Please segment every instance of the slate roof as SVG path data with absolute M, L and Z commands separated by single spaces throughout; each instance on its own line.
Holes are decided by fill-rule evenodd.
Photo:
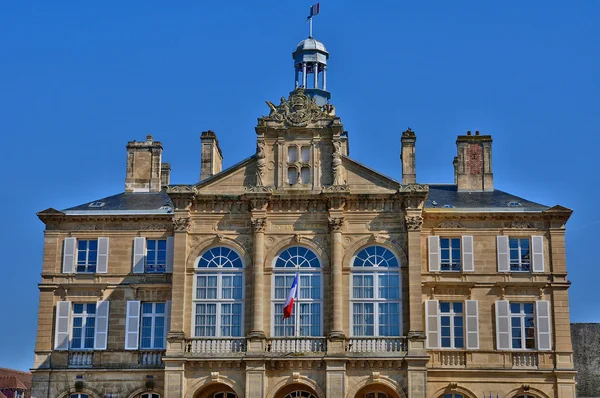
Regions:
M 536 212 L 547 210 L 549 207 L 525 199 L 505 192 L 500 190 L 496 190 L 488 192 L 459 192 L 456 185 L 452 184 L 430 184 L 428 197 L 425 203 L 425 209 L 442 209 L 446 211 L 456 210 L 483 211 Z
M 86 214 L 90 215 L 129 214 L 169 214 L 173 213 L 174 207 L 172 202 L 166 192 L 162 191 L 161 192 L 145 193 L 140 192 L 132 193 L 122 193 L 96 200 L 63 210 L 66 215 L 79 215 Z

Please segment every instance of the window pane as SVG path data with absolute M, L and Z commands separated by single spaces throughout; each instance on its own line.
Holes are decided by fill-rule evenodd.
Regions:
M 289 146 L 291 147 L 288 147 L 288 162 L 295 162 L 298 160 L 297 151 L 297 147 L 293 146 Z
M 306 146 L 302 146 L 304 147 L 301 147 L 301 158 L 302 162 L 307 163 L 310 161 L 310 147 Z
M 296 168 L 295 167 L 292 167 L 288 168 L 288 183 L 291 185 L 293 185 L 297 183 L 298 177 L 298 173 Z
M 400 327 L 399 303 L 379 303 L 379 336 L 399 336 L 400 334 L 399 326 Z

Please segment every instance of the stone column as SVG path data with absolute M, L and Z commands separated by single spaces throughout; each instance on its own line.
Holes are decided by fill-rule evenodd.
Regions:
M 185 338 L 184 327 L 185 321 L 184 317 L 185 313 L 185 304 L 187 301 L 185 292 L 186 280 L 187 237 L 191 218 L 183 216 L 187 214 L 187 210 L 182 216 L 177 215 L 173 225 L 174 229 L 173 272 L 172 276 L 171 311 L 171 326 L 167 338 L 168 343 L 167 352 L 167 356 L 174 355 L 182 355 L 185 348 Z
M 342 322 L 344 309 L 343 300 L 343 286 L 342 263 L 342 228 L 344 221 L 344 217 L 332 217 L 328 219 L 331 233 L 331 267 L 332 289 L 332 320 L 330 338 L 344 338 L 343 326 Z
M 318 63 L 316 62 L 314 63 L 313 63 L 314 81 L 314 88 L 317 89 L 318 87 Z
M 262 218 L 256 218 L 252 219 L 252 226 L 254 234 L 253 261 L 253 307 L 252 330 L 249 337 L 254 338 L 265 338 L 264 327 L 264 310 L 263 306 L 264 284 L 264 233 L 266 225 L 266 218 Z
M 327 66 L 325 65 L 323 65 L 323 70 L 322 83 L 323 87 L 322 89 L 326 91 L 326 78 Z
M 305 63 L 302 64 L 303 83 L 303 88 L 306 88 L 307 78 L 307 64 Z

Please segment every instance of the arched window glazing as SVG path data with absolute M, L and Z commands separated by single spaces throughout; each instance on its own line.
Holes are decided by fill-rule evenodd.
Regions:
M 352 262 L 352 268 L 351 289 L 352 335 L 357 337 L 364 336 L 401 336 L 401 286 L 399 261 L 395 255 L 386 247 L 378 245 L 373 245 L 362 249 L 355 256 Z
M 205 251 L 198 259 L 197 264 L 194 285 L 193 302 L 194 300 L 193 332 L 195 337 L 243 337 L 244 289 L 243 263 L 239 255 L 233 249 L 223 246 L 218 246 Z
M 301 246 L 293 246 L 282 251 L 274 260 L 272 305 L 273 335 L 277 337 L 300 336 L 322 336 L 322 282 L 321 263 L 316 253 L 311 249 Z M 283 319 L 283 309 L 296 274 L 298 274 L 298 291 L 291 317 Z

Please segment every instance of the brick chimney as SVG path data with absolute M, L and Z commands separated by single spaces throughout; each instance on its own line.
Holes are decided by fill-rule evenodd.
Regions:
M 201 140 L 201 165 L 200 182 L 222 171 L 222 163 L 223 157 L 216 135 L 213 131 L 209 130 L 202 133 L 200 138 Z
M 416 150 L 415 152 L 416 137 L 415 133 L 409 128 L 402 133 L 401 142 L 401 150 L 402 172 L 402 184 L 412 184 L 416 183 Z
M 493 191 L 492 156 L 492 140 L 491 135 L 481 135 L 477 130 L 473 136 L 470 130 L 467 134 L 458 136 L 456 141 L 457 149 L 457 155 L 454 159 L 453 163 L 454 167 L 455 183 L 458 187 L 458 191 Z
M 153 141 L 152 135 L 148 135 L 145 142 L 140 142 L 132 141 L 127 143 L 127 158 L 125 188 L 125 192 L 159 192 L 161 189 L 161 167 L 162 145 L 159 141 Z

